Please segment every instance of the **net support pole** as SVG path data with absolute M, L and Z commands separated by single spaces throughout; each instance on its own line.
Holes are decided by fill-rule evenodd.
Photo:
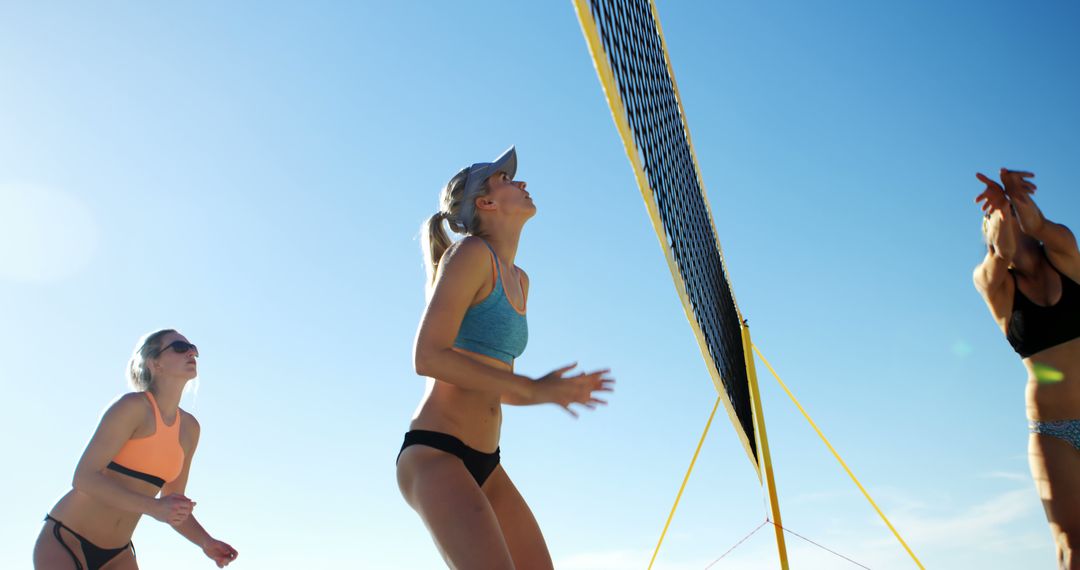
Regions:
M 920 569 L 924 570 L 924 566 L 866 490 L 817 425 L 812 419 L 788 387 L 781 379 L 769 362 L 755 345 L 753 349 L 761 359 L 773 376 L 836 459 L 886 525 Z
M 752 416 L 756 434 L 759 466 L 759 475 L 764 477 L 763 483 L 767 489 L 772 518 L 776 539 L 781 570 L 789 570 L 789 566 L 775 480 L 768 443 L 763 412 L 757 379 L 751 339 L 748 325 L 744 322 L 741 328 L 741 334 L 752 407 Z
M 697 459 L 702 447 L 709 432 L 711 425 L 721 401 L 720 397 L 718 396 L 709 417 L 704 430 L 690 462 L 689 466 L 678 492 L 657 544 L 650 560 L 647 570 L 651 570 L 656 560 L 657 556 L 676 511 Z

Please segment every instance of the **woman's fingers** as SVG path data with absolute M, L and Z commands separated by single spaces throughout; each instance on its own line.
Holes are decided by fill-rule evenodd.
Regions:
M 614 378 L 604 377 L 610 373 L 610 368 L 578 373 L 569 377 L 562 377 L 562 375 L 577 366 L 577 362 L 557 369 L 543 379 L 554 381 L 549 384 L 553 397 L 549 401 L 556 403 L 574 418 L 579 418 L 578 413 L 570 406 L 574 404 L 583 406 L 590 410 L 595 410 L 598 405 L 606 405 L 607 401 L 593 396 L 598 392 L 613 392 Z
M 573 362 L 573 363 L 560 367 L 556 369 L 547 375 L 548 377 L 562 378 L 564 374 L 575 368 L 577 366 L 577 362 Z
M 976 173 L 976 177 L 987 186 L 984 191 L 976 196 L 975 202 L 980 204 L 982 211 L 988 213 L 1004 209 L 1008 203 L 1008 198 L 1004 189 L 996 182 L 981 173 Z
M 994 188 L 1001 189 L 1001 185 L 996 181 L 992 179 L 981 173 L 976 172 L 977 179 L 984 183 L 990 188 Z
M 1030 194 L 1034 193 L 1037 187 L 1034 183 L 1027 179 L 1035 176 L 1034 173 L 1023 171 L 1018 171 L 1002 168 L 1000 172 L 1000 177 L 1002 182 L 1005 186 L 1005 191 L 1011 194 L 1020 191 Z
M 1019 176 L 1023 178 L 1031 178 L 1036 177 L 1034 173 L 1027 171 L 1011 170 L 1003 167 L 1001 170 L 1002 175 L 1009 174 L 1015 175 Z
M 604 382 L 614 382 L 614 378 L 605 378 L 604 376 L 610 373 L 610 369 L 605 369 L 592 372 L 584 373 L 580 374 L 579 377 L 586 377 L 590 379 L 597 380 Z

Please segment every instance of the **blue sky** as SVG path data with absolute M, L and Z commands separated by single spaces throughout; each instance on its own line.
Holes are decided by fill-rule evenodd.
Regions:
M 529 346 L 518 370 L 537 376 L 569 361 L 613 369 L 619 385 L 609 407 L 575 421 L 553 406 L 506 409 L 503 462 L 537 515 L 559 568 L 642 568 L 649 557 L 715 396 L 668 274 L 569 2 L 134 4 L 0 4 L 0 357 L 8 410 L 0 419 L 9 466 L 1 476 L 7 510 L 0 567 L 26 567 L 42 515 L 68 486 L 75 463 L 103 408 L 126 388 L 121 373 L 136 337 L 160 326 L 175 326 L 203 349 L 199 387 L 183 404 L 204 426 L 188 489 L 203 525 L 241 551 L 236 567 L 430 568 L 440 564 L 422 523 L 398 496 L 392 462 L 424 384 L 411 370 L 411 343 L 424 301 L 418 225 L 436 209 L 438 188 L 459 168 L 515 145 L 540 214 L 526 227 L 518 260 L 532 277 Z M 1071 170 L 1080 154 L 1080 83 L 1075 72 L 1080 9 L 1068 2 L 917 2 L 885 6 L 851 2 L 659 3 L 662 23 L 736 294 L 758 344 L 928 567 L 1051 567 L 1053 548 L 1027 469 L 1022 367 L 988 316 L 969 278 L 982 253 L 974 174 L 1007 165 L 1036 171 L 1039 203 L 1051 219 L 1077 225 L 1080 207 Z M 872 568 L 915 567 L 760 364 L 765 410 L 786 526 Z M 703 568 L 764 520 L 761 490 L 725 417 L 714 425 L 656 567 Z M 212 567 L 200 552 L 163 525 L 147 518 L 134 536 L 143 568 Z M 714 568 L 763 568 L 775 564 L 771 535 L 761 531 Z M 789 537 L 793 568 L 840 568 L 845 563 Z

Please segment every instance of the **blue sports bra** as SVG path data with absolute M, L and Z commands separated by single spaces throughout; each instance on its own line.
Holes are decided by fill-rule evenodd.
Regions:
M 495 285 L 490 294 L 479 303 L 469 308 L 462 320 L 454 346 L 461 349 L 495 358 L 506 363 L 511 363 L 524 352 L 528 339 L 528 331 L 524 306 L 521 311 L 514 307 L 505 293 L 501 276 L 501 269 L 498 259 L 490 245 L 484 241 L 492 258 L 492 268 Z

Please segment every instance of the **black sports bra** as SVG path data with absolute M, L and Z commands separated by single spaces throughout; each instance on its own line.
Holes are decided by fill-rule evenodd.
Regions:
M 1037 305 L 1021 292 L 1013 272 L 1015 291 L 1012 311 L 1006 332 L 1007 339 L 1014 349 L 1023 359 L 1046 349 L 1080 337 L 1080 285 L 1054 268 L 1061 280 L 1062 290 L 1060 300 L 1052 306 Z

